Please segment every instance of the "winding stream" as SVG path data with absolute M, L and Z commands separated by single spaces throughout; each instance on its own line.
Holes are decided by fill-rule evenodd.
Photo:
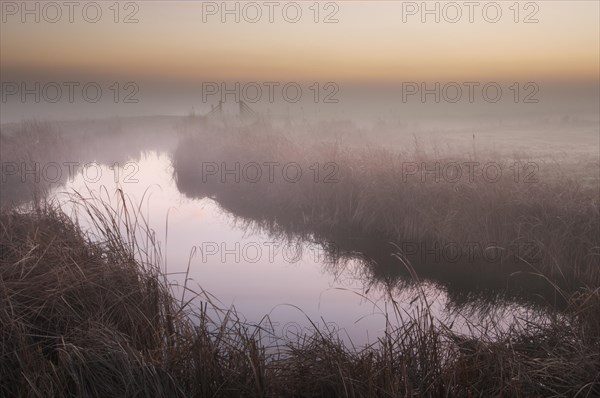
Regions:
M 178 297 L 186 280 L 190 289 L 209 292 L 221 308 L 233 307 L 251 324 L 265 324 L 265 314 L 276 336 L 294 339 L 296 335 L 313 331 L 315 326 L 339 333 L 342 339 L 358 344 L 372 343 L 386 331 L 386 312 L 393 322 L 398 322 L 391 308 L 390 295 L 406 315 L 413 314 L 428 302 L 435 318 L 452 324 L 456 331 L 477 334 L 467 325 L 499 321 L 504 327 L 540 315 L 536 310 L 512 303 L 500 302 L 494 304 L 493 309 L 482 307 L 453 311 L 443 287 L 424 282 L 417 287 L 390 288 L 384 283 L 375 283 L 367 277 L 359 254 L 343 261 L 332 260 L 323 243 L 282 238 L 272 231 L 251 227 L 249 223 L 222 209 L 217 202 L 209 198 L 197 199 L 187 197 L 179 192 L 173 177 L 170 154 L 166 152 L 147 151 L 140 158 L 120 163 L 118 167 L 96 165 L 95 170 L 77 173 L 63 186 L 53 188 L 48 196 L 59 202 L 68 213 L 75 214 L 70 198 L 75 190 L 84 196 L 92 192 L 108 200 L 115 200 L 114 194 L 119 187 L 134 204 L 142 203 L 141 210 L 161 245 L 164 269 Z M 78 216 L 84 228 L 90 228 L 84 217 Z M 192 296 L 188 292 L 185 301 Z

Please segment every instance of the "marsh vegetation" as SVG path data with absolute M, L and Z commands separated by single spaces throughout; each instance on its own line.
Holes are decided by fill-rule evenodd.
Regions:
M 328 252 L 327 271 L 335 275 L 348 261 L 359 259 L 363 283 L 386 293 L 385 331 L 369 344 L 350 344 L 334 331 L 307 317 L 314 330 L 291 338 L 278 334 L 267 315 L 258 322 L 249 322 L 234 308 L 223 306 L 213 294 L 191 284 L 176 285 L 165 271 L 163 245 L 140 204 L 131 200 L 122 188 L 111 194 L 112 203 L 91 192 L 70 193 L 68 204 L 78 212 L 66 212 L 63 204 L 44 194 L 42 182 L 25 191 L 20 176 L 3 179 L 4 200 L 0 216 L 0 396 L 301 396 L 594 396 L 600 394 L 600 228 L 597 167 L 592 156 L 581 160 L 557 161 L 552 154 L 501 153 L 470 142 L 467 150 L 451 151 L 424 144 L 418 137 L 408 137 L 406 145 L 387 149 L 375 144 L 366 147 L 351 137 L 361 133 L 347 126 L 330 124 L 305 129 L 301 138 L 270 125 L 197 127 L 192 117 L 162 122 L 181 133 L 175 143 L 170 135 L 119 135 L 117 159 L 134 159 L 145 151 L 163 147 L 170 154 L 176 189 L 190 198 L 211 198 L 247 228 L 265 231 L 282 239 L 336 243 Z M 102 144 L 107 135 L 65 134 L 66 128 L 35 123 L 13 126 L 10 134 L 2 134 L 2 161 L 57 162 L 63 159 L 112 163 L 111 150 Z M 484 324 L 468 324 L 468 333 L 458 333 L 450 321 L 439 319 L 426 292 L 428 282 L 444 288 L 455 311 L 470 307 L 493 308 L 497 303 L 510 301 L 534 307 L 543 315 L 535 319 L 518 319 L 507 328 L 501 315 Z M 432 171 L 451 163 L 461 165 L 471 162 L 497 165 L 504 172 L 493 179 L 476 167 L 472 178 L 455 178 L 456 174 L 422 175 L 413 165 Z M 222 175 L 220 170 L 266 163 L 295 164 L 305 173 L 298 180 L 276 168 L 272 176 Z M 409 312 L 399 301 L 397 291 L 409 287 L 417 292 Z M 439 252 L 447 246 L 465 248 L 475 241 L 480 251 Z M 536 164 L 534 179 L 527 179 L 530 164 Z M 351 131 L 350 138 L 335 133 L 336 128 Z M 524 173 L 515 178 L 514 165 Z

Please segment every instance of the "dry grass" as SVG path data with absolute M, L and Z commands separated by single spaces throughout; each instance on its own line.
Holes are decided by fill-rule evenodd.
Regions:
M 508 284 L 516 290 L 554 294 L 557 287 L 572 293 L 585 286 L 600 286 L 600 203 L 598 199 L 599 182 L 584 184 L 571 175 L 562 171 L 562 166 L 549 160 L 534 160 L 539 166 L 535 182 L 515 181 L 515 174 L 509 167 L 515 162 L 527 163 L 530 159 L 501 159 L 483 151 L 464 155 L 428 154 L 417 140 L 414 152 L 395 153 L 381 148 L 357 148 L 337 142 L 327 144 L 304 142 L 274 133 L 218 131 L 193 134 L 183 138 L 173 157 L 174 172 L 179 190 L 192 197 L 213 197 L 225 208 L 233 213 L 269 226 L 324 235 L 330 242 L 345 236 L 392 243 L 401 249 L 408 242 L 418 247 L 433 248 L 478 246 L 474 256 L 467 250 L 462 250 L 461 257 L 453 261 L 424 259 L 423 251 L 398 253 L 422 276 L 469 285 L 487 285 L 491 288 L 505 289 Z M 272 183 L 265 173 L 257 183 L 243 178 L 236 184 L 230 174 L 222 184 L 220 175 L 203 178 L 201 162 L 212 162 L 232 170 L 235 164 L 278 162 L 283 165 L 294 161 L 301 166 L 304 176 L 296 183 L 285 182 L 279 168 Z M 430 177 L 424 182 L 417 176 L 405 176 L 403 169 L 410 161 L 431 169 L 438 163 L 441 167 L 451 162 L 472 162 L 504 164 L 502 176 L 495 182 L 476 172 L 472 181 L 465 176 L 456 182 L 435 181 Z M 335 181 L 328 183 L 323 180 L 330 169 L 323 169 L 328 162 L 336 163 Z M 483 254 L 485 249 L 494 251 L 497 261 L 488 261 Z M 311 166 L 320 164 L 321 173 L 316 183 Z
M 160 269 L 160 249 L 137 208 L 118 192 L 114 207 L 93 197 L 74 196 L 82 215 L 92 219 L 94 228 L 88 233 L 52 205 L 40 205 L 29 212 L 3 211 L 0 216 L 0 395 L 32 397 L 183 396 L 313 397 L 474 396 L 596 396 L 600 395 L 600 341 L 599 336 L 600 290 L 584 289 L 568 299 L 570 306 L 567 312 L 552 314 L 546 324 L 524 324 L 510 331 L 484 330 L 480 340 L 454 335 L 449 328 L 433 319 L 424 295 L 420 310 L 411 315 L 403 314 L 397 306 L 390 314 L 387 334 L 369 347 L 348 347 L 326 329 L 266 347 L 263 337 L 271 332 L 266 321 L 261 328 L 243 323 L 233 311 L 221 311 L 206 294 L 196 298 L 201 304 L 194 308 L 186 299 L 177 300 Z

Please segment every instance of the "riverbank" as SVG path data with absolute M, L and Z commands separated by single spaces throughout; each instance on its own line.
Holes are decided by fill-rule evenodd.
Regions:
M 413 395 L 430 396 L 591 396 L 600 394 L 600 289 L 582 288 L 568 297 L 566 311 L 550 312 L 547 324 L 525 324 L 506 333 L 487 329 L 480 340 L 455 335 L 432 318 L 426 306 L 421 314 L 396 325 L 392 313 L 388 332 L 375 345 L 349 348 L 327 329 L 286 342 L 277 337 L 275 346 L 263 346 L 265 329 L 257 329 L 240 321 L 235 312 L 221 312 L 218 318 L 207 315 L 219 310 L 204 296 L 199 298 L 201 305 L 194 307 L 175 298 L 165 276 L 161 273 L 159 245 L 134 209 L 122 206 L 112 211 L 81 199 L 81 208 L 94 220 L 95 234 L 83 230 L 60 210 L 44 203 L 27 212 L 3 210 L 0 216 L 0 331 L 1 341 L 0 396 L 257 396 L 296 396 L 300 397 L 335 396 L 361 396 L 376 397 Z
M 529 158 L 524 155 L 507 157 L 487 151 L 475 150 L 463 154 L 432 152 L 416 141 L 414 149 L 394 152 L 378 146 L 363 148 L 334 141 L 303 140 L 274 132 L 228 131 L 200 131 L 182 138 L 173 156 L 173 170 L 179 191 L 193 198 L 212 197 L 231 213 L 272 230 L 315 237 L 319 240 L 332 242 L 349 251 L 361 251 L 383 266 L 392 264 L 398 276 L 419 277 L 443 283 L 457 291 L 499 291 L 512 294 L 542 297 L 553 304 L 562 297 L 557 291 L 572 293 L 585 286 L 600 286 L 599 248 L 600 228 L 599 181 L 594 164 L 558 163 L 549 158 Z M 377 247 L 369 251 L 356 248 L 360 242 Z

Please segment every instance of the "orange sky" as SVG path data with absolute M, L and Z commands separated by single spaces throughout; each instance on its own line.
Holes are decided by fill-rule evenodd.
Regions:
M 398 1 L 336 1 L 338 23 L 314 23 L 313 2 L 300 2 L 303 13 L 299 23 L 287 23 L 276 9 L 273 23 L 268 23 L 266 14 L 259 23 L 236 22 L 221 23 L 219 15 L 206 16 L 208 21 L 203 23 L 203 9 L 200 2 L 184 1 L 139 2 L 138 24 L 114 23 L 109 1 L 103 4 L 103 17 L 96 25 L 85 22 L 76 10 L 74 23 L 21 23 L 18 16 L 3 14 L 0 39 L 1 49 L 0 67 L 5 71 L 32 70 L 41 77 L 53 72 L 86 73 L 96 76 L 128 76 L 134 79 L 148 78 L 158 81 L 194 81 L 211 79 L 234 80 L 298 80 L 375 81 L 386 82 L 410 79 L 439 80 L 512 79 L 597 80 L 599 72 L 599 3 L 595 1 L 537 1 L 538 9 L 520 9 L 519 19 L 534 11 L 539 23 L 514 23 L 513 1 L 500 1 L 503 14 L 498 23 L 489 23 L 483 19 L 481 10 L 475 10 L 473 23 L 469 23 L 467 14 L 458 23 L 434 22 L 432 17 L 425 23 L 420 23 L 420 14 L 408 16 L 405 24 L 402 20 L 403 3 Z M 336 9 L 320 9 L 320 19 Z M 121 17 L 131 10 L 121 10 Z

